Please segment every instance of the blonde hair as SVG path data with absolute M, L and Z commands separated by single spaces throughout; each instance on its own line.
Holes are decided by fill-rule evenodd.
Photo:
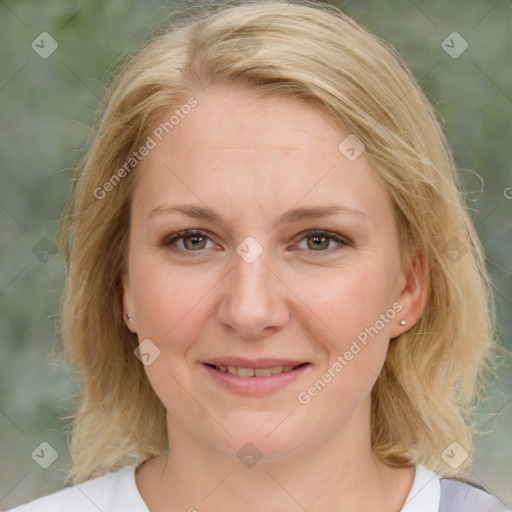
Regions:
M 336 8 L 315 2 L 251 1 L 203 8 L 177 21 L 170 31 L 167 27 L 128 59 L 110 87 L 90 149 L 78 166 L 77 178 L 61 222 L 61 244 L 68 271 L 62 299 L 61 329 L 67 360 L 75 364 L 82 381 L 81 403 L 74 415 L 70 448 L 72 463 L 67 479 L 77 483 L 152 457 L 168 450 L 165 410 L 148 382 L 143 366 L 133 353 L 139 342 L 123 322 L 121 277 L 125 271 L 130 217 L 129 212 L 137 166 L 126 168 L 126 162 L 146 141 L 151 129 L 167 114 L 213 82 L 236 83 L 262 94 L 287 94 L 313 101 L 334 114 L 341 124 L 365 144 L 365 154 L 382 179 L 392 203 L 398 227 L 404 268 L 412 268 L 421 254 L 425 267 L 426 309 L 417 323 L 391 343 L 385 363 L 372 392 L 371 434 L 374 452 L 390 464 L 404 465 L 421 464 L 442 475 L 464 477 L 471 462 L 473 428 L 466 422 L 480 392 L 495 342 L 493 301 L 483 250 L 469 216 L 452 157 L 434 111 L 397 52 Z M 455 470 L 442 459 L 442 452 L 456 440 L 471 456 Z M 112 176 L 124 166 L 125 174 L 113 183 Z M 110 179 L 109 195 L 97 193 Z

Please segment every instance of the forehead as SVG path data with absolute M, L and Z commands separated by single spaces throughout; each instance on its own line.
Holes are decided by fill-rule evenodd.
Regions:
M 287 95 L 260 95 L 249 89 L 217 84 L 209 87 L 201 94 L 193 95 L 198 104 L 166 133 L 141 163 L 133 207 L 149 212 L 161 203 L 176 199 L 219 206 L 216 210 L 232 210 L 255 212 L 289 209 L 297 203 L 311 202 L 316 204 L 337 199 L 346 206 L 365 210 L 365 206 L 382 204 L 384 208 L 387 198 L 384 189 L 363 153 L 358 159 L 351 161 L 339 150 L 339 146 L 350 134 L 327 109 L 314 102 Z
M 170 144 L 199 145 L 202 151 L 221 151 L 228 149 L 241 154 L 258 146 L 275 151 L 297 151 L 310 152 L 328 144 L 336 144 L 342 128 L 338 126 L 333 116 L 326 108 L 315 102 L 283 94 L 262 95 L 258 90 L 229 84 L 214 84 L 197 96 L 198 106 L 183 121 L 182 126 L 189 130 L 176 130 L 175 137 L 170 137 Z

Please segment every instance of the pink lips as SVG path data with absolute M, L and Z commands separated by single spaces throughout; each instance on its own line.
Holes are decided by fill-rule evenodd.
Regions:
M 274 358 L 248 359 L 239 357 L 218 357 L 202 361 L 202 363 L 218 366 L 229 366 L 251 368 L 257 369 L 274 367 L 285 366 L 296 366 L 308 362 L 303 360 L 280 359 Z
M 267 394 L 278 390 L 295 381 L 305 372 L 309 371 L 310 363 L 300 360 L 269 358 L 252 360 L 244 358 L 234 357 L 220 357 L 201 361 L 202 366 L 215 381 L 222 386 L 227 389 L 238 394 L 250 396 Z M 227 366 L 259 369 L 292 366 L 297 366 L 293 370 L 266 376 L 260 376 L 244 377 L 223 372 L 214 367 Z

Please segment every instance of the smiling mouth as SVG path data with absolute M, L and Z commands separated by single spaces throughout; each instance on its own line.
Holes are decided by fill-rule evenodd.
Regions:
M 247 378 L 254 377 L 266 377 L 290 372 L 297 369 L 310 364 L 307 362 L 296 365 L 268 367 L 269 368 L 254 368 L 231 366 L 216 365 L 205 363 L 208 366 L 220 372 Z

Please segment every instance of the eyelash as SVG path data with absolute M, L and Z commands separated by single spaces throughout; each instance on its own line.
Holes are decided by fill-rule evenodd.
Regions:
M 191 250 L 183 249 L 173 246 L 173 243 L 183 238 L 194 236 L 201 236 L 209 238 L 206 232 L 202 230 L 184 230 L 165 237 L 162 241 L 161 246 L 174 252 L 180 254 L 185 254 L 190 255 L 195 252 L 201 254 L 202 250 L 200 249 L 195 251 Z M 310 230 L 301 235 L 301 238 L 295 239 L 299 242 L 307 238 L 315 237 L 315 236 L 328 238 L 340 244 L 338 247 L 329 249 L 314 251 L 316 250 L 306 249 L 307 252 L 312 253 L 326 253 L 330 254 L 333 250 L 337 250 L 344 246 L 349 246 L 353 243 L 347 238 L 342 237 L 336 233 L 324 230 Z

